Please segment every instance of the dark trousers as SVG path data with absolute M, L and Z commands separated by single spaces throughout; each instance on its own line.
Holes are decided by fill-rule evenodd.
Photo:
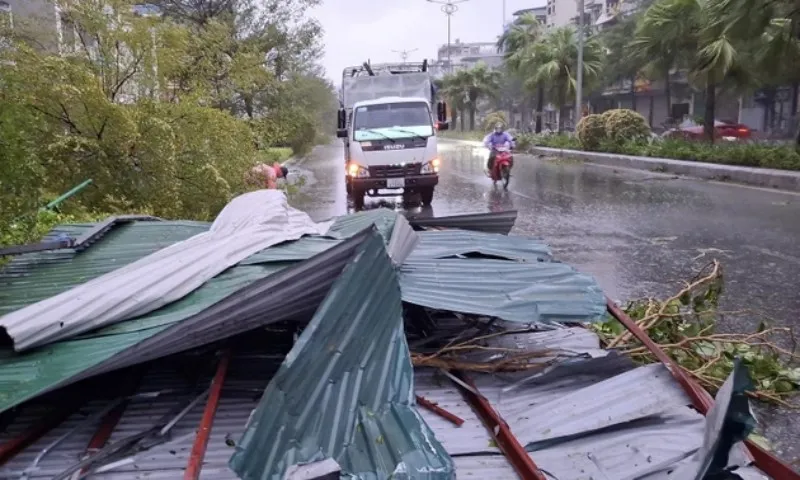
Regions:
M 492 149 L 489 156 L 487 163 L 487 169 L 491 172 L 493 168 L 495 159 L 496 157 L 496 151 Z

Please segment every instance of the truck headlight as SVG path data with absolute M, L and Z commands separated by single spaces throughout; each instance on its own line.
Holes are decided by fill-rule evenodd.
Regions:
M 440 160 L 436 158 L 426 163 L 422 166 L 421 171 L 422 174 L 433 174 L 439 172 Z
M 355 163 L 348 163 L 347 173 L 349 177 L 354 178 L 362 178 L 369 177 L 369 170 Z

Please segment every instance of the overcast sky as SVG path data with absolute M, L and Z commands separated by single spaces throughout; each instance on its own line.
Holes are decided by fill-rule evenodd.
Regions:
M 336 84 L 340 83 L 342 70 L 346 67 L 360 64 L 368 59 L 375 63 L 401 60 L 400 54 L 392 51 L 417 50 L 409 55 L 408 61 L 420 61 L 424 58 L 435 58 L 437 47 L 447 43 L 446 15 L 441 11 L 441 5 L 430 3 L 425 0 L 323 0 L 324 4 L 307 13 L 320 21 L 324 29 L 325 56 L 322 60 L 327 76 Z M 502 0 L 470 0 L 458 5 L 459 10 L 452 18 L 451 41 L 459 39 L 463 42 L 495 41 L 502 30 Z M 546 0 L 505 0 L 507 18 L 511 20 L 511 14 L 517 10 L 544 5 Z

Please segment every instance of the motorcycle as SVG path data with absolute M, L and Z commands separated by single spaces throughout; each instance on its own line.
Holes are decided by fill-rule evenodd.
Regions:
M 510 179 L 510 173 L 513 161 L 510 151 L 510 146 L 498 146 L 494 148 L 496 153 L 493 168 L 487 174 L 492 180 L 495 185 L 498 181 L 502 181 L 504 189 L 507 189 Z

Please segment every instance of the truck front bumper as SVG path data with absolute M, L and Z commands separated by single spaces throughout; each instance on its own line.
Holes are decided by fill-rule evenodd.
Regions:
M 435 187 L 438 183 L 438 174 L 427 174 L 423 175 L 415 175 L 403 177 L 389 178 L 353 177 L 347 177 L 353 191 L 359 191 L 371 196 L 393 196 L 398 195 L 395 193 L 380 193 L 379 190 L 384 189 L 403 189 L 405 193 L 415 193 L 422 189 L 431 188 Z

